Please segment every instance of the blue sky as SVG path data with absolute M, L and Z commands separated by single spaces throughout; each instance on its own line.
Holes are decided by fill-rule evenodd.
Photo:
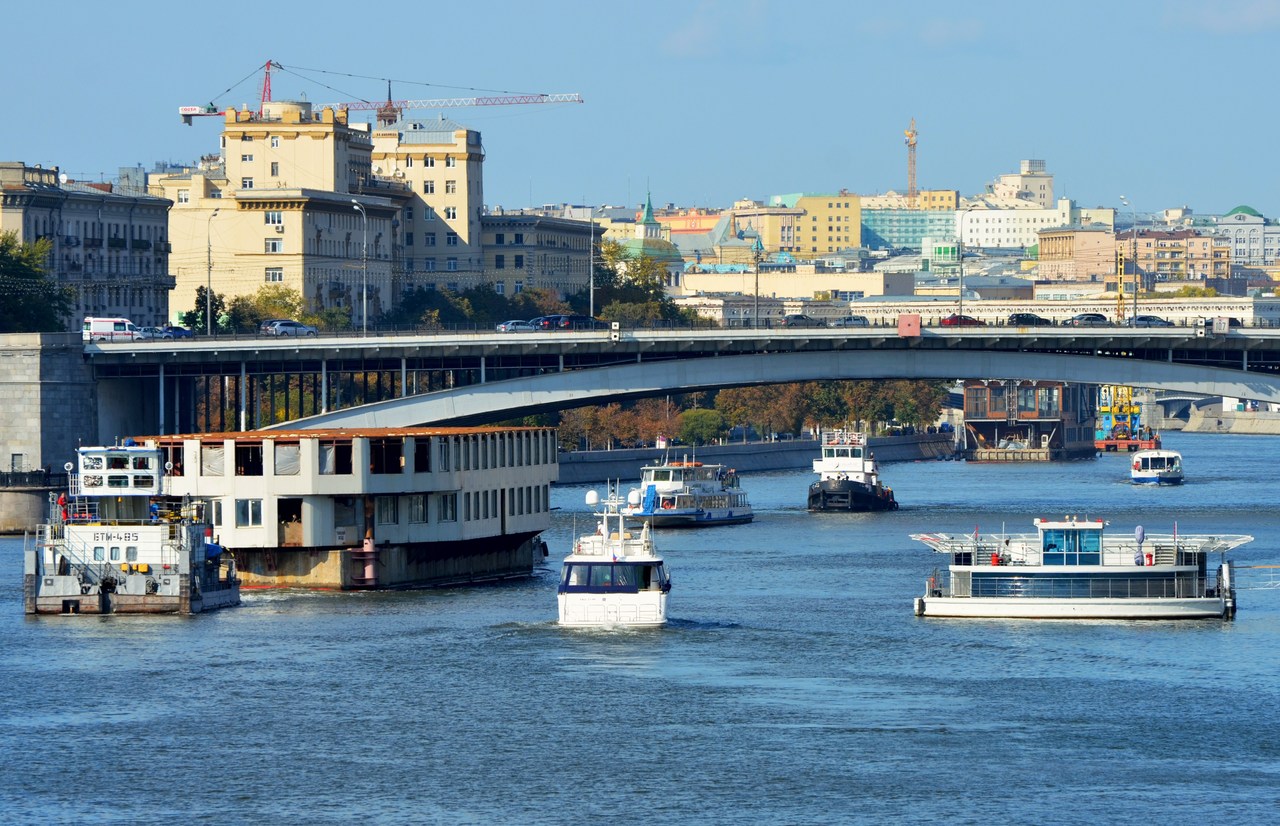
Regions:
M 918 177 L 921 188 L 953 188 L 969 195 L 1025 158 L 1045 159 L 1059 192 L 1084 206 L 1117 205 L 1123 193 L 1143 212 L 1186 204 L 1205 214 L 1248 203 L 1271 217 L 1280 217 L 1277 163 L 1267 161 L 1280 112 L 1273 103 L 1274 57 L 1280 42 L 1280 0 L 1125 2 L 1066 10 L 1025 2 L 798 3 L 728 0 L 367 4 L 315 2 L 231 2 L 198 7 L 152 2 L 21 4 L 5 11 L 9 32 L 0 59 L 5 119 L 0 159 L 59 166 L 76 179 L 111 179 L 120 165 L 187 162 L 217 150 L 217 119 L 182 126 L 175 110 L 183 104 L 255 105 L 264 61 L 272 58 L 290 70 L 273 75 L 274 97 L 326 101 L 384 98 L 388 77 L 398 98 L 433 98 L 490 92 L 579 92 L 585 104 L 448 109 L 447 116 L 482 132 L 486 151 L 485 202 L 514 208 L 545 203 L 635 204 L 651 189 L 655 204 L 725 207 L 738 198 L 797 192 L 880 192 L 907 184 L 903 131 L 913 117 L 919 130 Z

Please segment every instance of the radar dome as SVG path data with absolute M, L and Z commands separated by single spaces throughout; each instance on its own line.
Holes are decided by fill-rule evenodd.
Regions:
M 591 490 L 587 492 L 585 499 L 587 505 L 593 507 L 599 504 L 599 496 L 598 492 L 594 490 Z

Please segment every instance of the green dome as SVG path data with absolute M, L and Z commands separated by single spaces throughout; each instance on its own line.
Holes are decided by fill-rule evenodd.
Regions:
M 1258 211 L 1246 205 L 1241 205 L 1228 212 L 1224 217 L 1236 214 L 1244 214 L 1260 218 L 1264 217 Z

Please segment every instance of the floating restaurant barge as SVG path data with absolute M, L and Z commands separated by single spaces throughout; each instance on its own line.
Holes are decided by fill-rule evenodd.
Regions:
M 547 553 L 539 534 L 550 525 L 549 487 L 558 475 L 556 434 L 552 428 L 372 428 L 364 429 L 269 431 L 164 436 L 147 440 L 163 450 L 169 469 L 169 494 L 203 502 L 219 544 L 233 552 L 244 588 L 382 589 L 452 585 L 528 576 Z
M 1095 385 L 1066 383 L 1053 381 L 969 380 L 964 383 L 965 443 L 964 454 L 971 461 L 996 462 L 1058 461 L 1094 457 L 1096 450 L 1094 443 L 1095 407 Z

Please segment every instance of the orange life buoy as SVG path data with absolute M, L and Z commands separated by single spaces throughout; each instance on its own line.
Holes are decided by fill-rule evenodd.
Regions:
M 1133 469 L 1136 470 L 1140 470 L 1141 465 L 1140 460 L 1135 460 L 1133 464 Z

